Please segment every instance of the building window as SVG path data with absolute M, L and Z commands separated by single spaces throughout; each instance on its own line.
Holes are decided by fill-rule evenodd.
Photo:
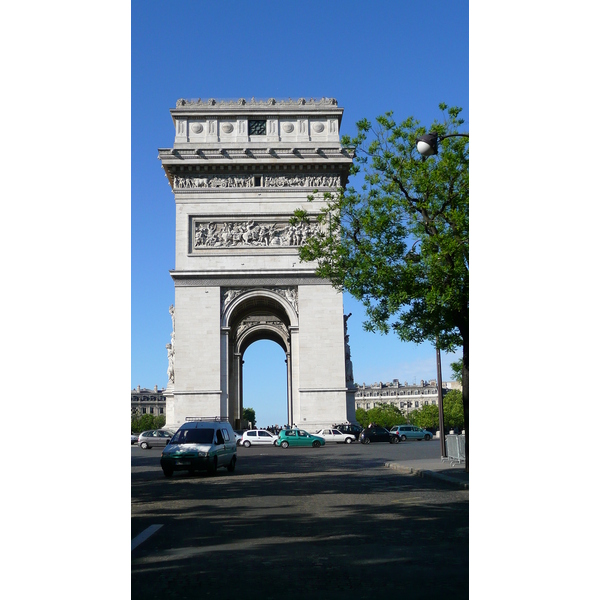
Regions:
M 154 414 L 154 407 L 150 407 L 150 414 Z
M 419 401 L 415 401 L 415 407 L 418 408 L 419 406 Z
M 142 407 L 142 414 L 146 414 L 146 407 Z
M 248 120 L 248 129 L 249 135 L 266 135 L 266 120 Z
M 159 407 L 159 414 L 163 414 L 163 408 L 161 407 Z

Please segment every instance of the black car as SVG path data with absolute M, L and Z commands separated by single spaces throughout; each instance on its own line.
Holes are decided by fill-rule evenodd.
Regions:
M 368 444 L 372 442 L 380 442 L 399 443 L 399 437 L 391 433 L 386 428 L 379 426 L 374 426 L 364 429 L 360 434 L 359 441 L 364 444 Z
M 354 436 L 356 440 L 359 440 L 359 435 L 363 429 L 361 426 L 354 424 L 341 424 L 337 425 L 333 425 L 333 428 L 337 429 L 341 432 L 346 434 L 350 434 Z

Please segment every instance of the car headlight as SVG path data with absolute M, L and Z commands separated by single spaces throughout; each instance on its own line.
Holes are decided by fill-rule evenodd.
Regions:
M 206 457 L 208 456 L 208 452 L 199 450 L 197 453 L 198 457 Z

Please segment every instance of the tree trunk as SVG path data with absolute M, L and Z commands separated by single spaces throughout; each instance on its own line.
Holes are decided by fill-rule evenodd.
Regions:
M 463 390 L 462 393 L 465 431 L 465 466 L 467 473 L 469 470 L 469 345 L 468 334 L 463 339 L 463 360 L 462 383 Z

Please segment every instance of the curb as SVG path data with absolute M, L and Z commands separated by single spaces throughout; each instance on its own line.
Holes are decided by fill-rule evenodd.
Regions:
M 469 483 L 461 481 L 453 477 L 435 471 L 427 470 L 415 469 L 411 467 L 405 466 L 392 462 L 383 463 L 385 467 L 397 470 L 407 474 L 410 474 L 421 477 L 429 477 L 437 479 L 456 486 L 462 489 L 469 489 Z

